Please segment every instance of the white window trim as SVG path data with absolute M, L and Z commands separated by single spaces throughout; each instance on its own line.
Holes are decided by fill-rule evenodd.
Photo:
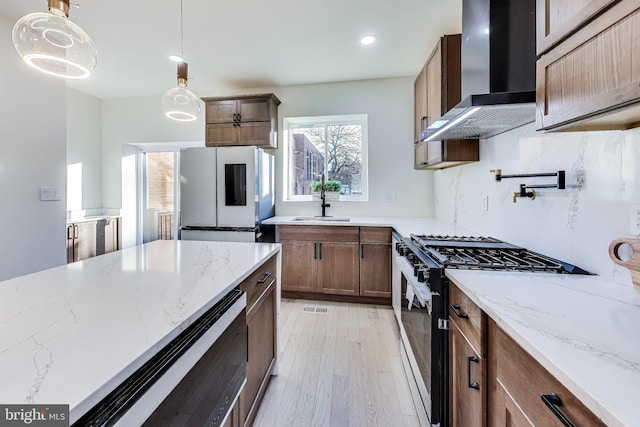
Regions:
M 362 125 L 362 195 L 340 195 L 339 201 L 352 201 L 365 202 L 369 200 L 368 172 L 368 114 L 353 114 L 351 115 L 315 116 L 295 117 L 287 117 L 283 118 L 283 197 L 284 202 L 313 201 L 313 195 L 295 195 L 291 194 L 291 188 L 290 184 L 293 179 L 294 170 L 290 166 L 292 143 L 293 139 L 290 130 L 298 125 L 311 122 L 329 124 L 352 124 L 355 122 Z

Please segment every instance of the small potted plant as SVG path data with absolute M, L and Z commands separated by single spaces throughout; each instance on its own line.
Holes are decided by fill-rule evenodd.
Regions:
M 340 191 L 342 186 L 341 182 L 337 181 L 325 181 L 325 200 L 339 200 L 340 195 Z M 312 192 L 313 200 L 321 200 L 321 181 L 315 181 L 311 183 L 311 188 Z

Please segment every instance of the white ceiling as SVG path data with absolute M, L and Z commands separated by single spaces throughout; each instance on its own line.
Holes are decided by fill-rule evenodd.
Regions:
M 189 88 L 199 96 L 222 95 L 231 88 L 252 88 L 416 75 L 441 34 L 461 32 L 461 0 L 268 0 L 183 0 L 184 20 L 184 56 L 189 65 Z M 80 3 L 80 9 L 71 8 L 70 19 L 79 25 L 90 35 L 97 47 L 99 56 L 97 69 L 88 80 L 70 82 L 69 86 L 99 98 L 110 98 L 157 95 L 176 84 L 176 65 L 167 58 L 170 53 L 180 53 L 180 0 L 115 1 L 93 0 L 71 0 Z M 0 14 L 14 20 L 28 13 L 46 11 L 47 0 L 3 0 L 0 4 Z M 366 34 L 375 34 L 379 39 L 374 45 L 367 47 L 360 46 L 359 39 Z

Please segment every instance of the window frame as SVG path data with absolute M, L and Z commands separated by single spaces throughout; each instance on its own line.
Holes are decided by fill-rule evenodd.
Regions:
M 351 114 L 347 115 L 314 116 L 294 117 L 283 117 L 283 201 L 287 202 L 308 201 L 313 201 L 313 195 L 294 195 L 292 185 L 294 181 L 294 168 L 292 163 L 293 155 L 292 151 L 294 147 L 293 140 L 293 129 L 309 126 L 299 126 L 302 124 L 310 124 L 327 126 L 334 125 L 360 125 L 362 129 L 361 153 L 362 159 L 362 171 L 361 175 L 362 187 L 362 194 L 356 195 L 340 195 L 339 201 L 360 201 L 365 202 L 369 201 L 368 168 L 368 114 Z

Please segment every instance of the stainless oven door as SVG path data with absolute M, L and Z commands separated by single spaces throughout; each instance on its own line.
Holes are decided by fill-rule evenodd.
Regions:
M 430 301 L 426 301 L 416 295 L 416 288 L 423 298 L 427 289 L 425 285 L 417 282 L 409 270 L 410 268 L 406 260 L 402 259 L 397 261 L 402 268 L 401 287 L 402 293 L 400 315 L 401 321 L 400 326 L 403 362 L 412 393 L 413 398 L 421 425 L 430 425 L 432 407 L 431 400 L 431 374 L 432 370 L 431 351 L 432 313 Z

